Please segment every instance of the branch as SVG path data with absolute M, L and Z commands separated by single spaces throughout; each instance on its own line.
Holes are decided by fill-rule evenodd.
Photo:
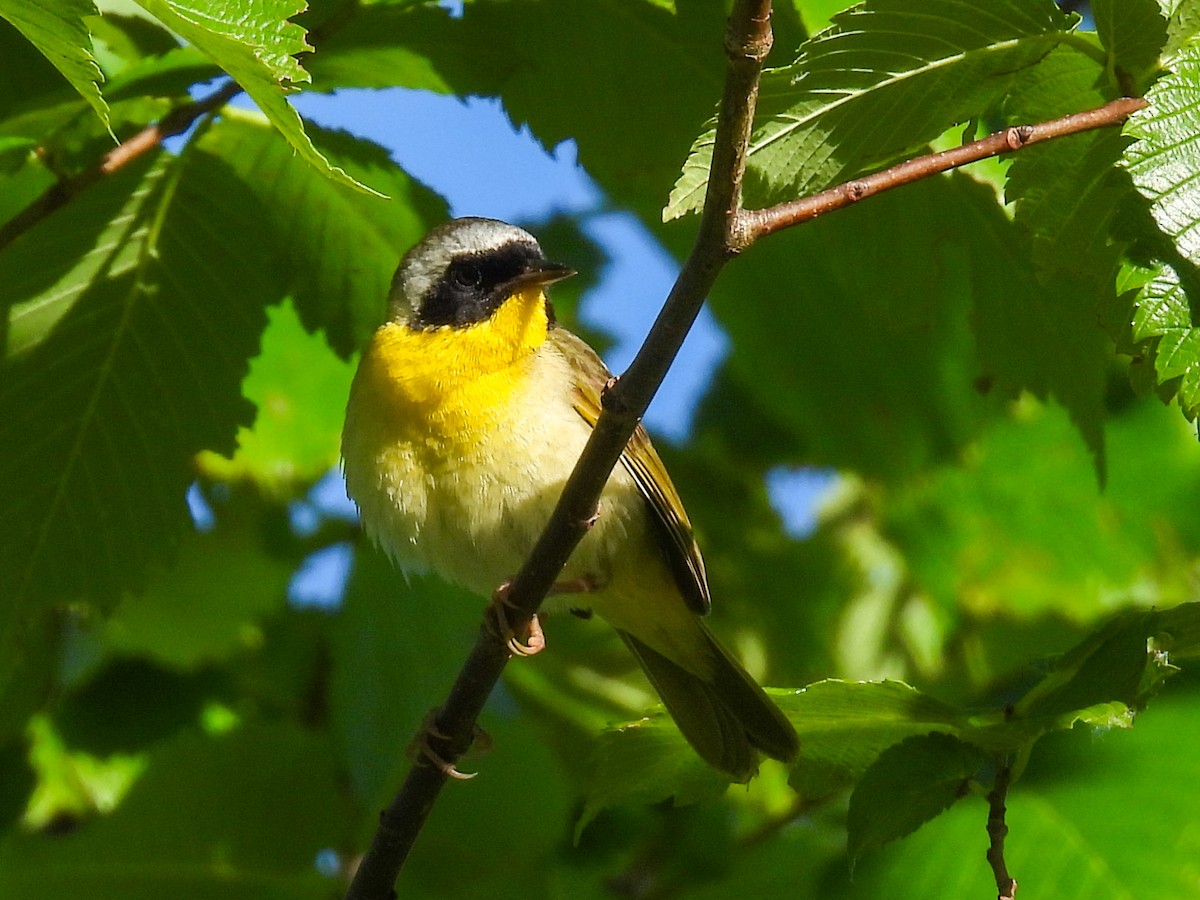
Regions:
M 740 190 L 762 63 L 771 45 L 770 0 L 736 0 L 725 38 L 727 69 L 708 191 L 696 242 L 648 338 L 624 377 L 613 382 L 603 395 L 603 411 L 551 517 L 527 561 L 510 584 L 507 603 L 514 608 L 508 621 L 518 634 L 523 632 L 588 527 L 602 490 L 634 430 L 679 349 L 720 269 L 734 255 L 732 233 L 740 203 Z M 346 896 L 347 900 L 388 900 L 407 856 L 448 775 L 436 767 L 414 764 L 393 803 L 382 813 L 379 827 L 357 870 Z M 433 751 L 452 765 L 469 746 L 477 718 L 509 659 L 507 650 L 484 625 L 427 738 Z
M 988 795 L 989 809 L 987 827 L 990 843 L 986 857 L 993 870 L 998 892 L 998 900 L 1014 900 L 1018 884 L 1008 873 L 1004 856 L 1004 842 L 1009 830 L 1006 824 L 1006 799 L 1011 780 L 1012 771 L 1010 764 L 1006 763 L 998 768 L 993 789 Z
M 1145 107 L 1148 102 L 1141 98 L 1122 97 L 1096 108 L 1037 124 L 1013 126 L 982 139 L 947 150 L 912 159 L 875 174 L 851 181 L 814 195 L 761 210 L 744 211 L 739 214 L 742 224 L 741 233 L 746 247 L 768 234 L 805 222 L 824 214 L 850 205 L 873 195 L 987 158 L 1017 151 L 1034 144 L 1069 135 L 1120 124 L 1136 111 Z
M 165 139 L 185 132 L 200 117 L 222 106 L 243 90 L 236 82 L 231 81 L 207 96 L 172 109 L 158 121 L 147 126 L 108 152 L 95 164 L 72 177 L 58 181 L 12 219 L 0 226 L 0 251 L 23 234 L 103 178 L 119 171 L 148 152 L 159 147 Z

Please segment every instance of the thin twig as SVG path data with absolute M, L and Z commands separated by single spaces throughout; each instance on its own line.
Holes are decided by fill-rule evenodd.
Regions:
M 1068 135 L 1120 124 L 1134 112 L 1146 106 L 1146 101 L 1140 98 L 1122 97 L 1096 108 L 1037 124 L 1013 126 L 979 140 L 950 149 L 909 160 L 878 173 L 848 182 L 817 194 L 765 209 L 743 211 L 738 215 L 743 222 L 741 233 L 747 246 L 762 237 L 844 207 L 876 194 L 987 158 L 1017 151 L 1034 144 Z
M 57 182 L 10 220 L 0 226 L 0 251 L 84 191 L 105 177 L 113 174 L 162 144 L 165 139 L 185 132 L 200 117 L 219 108 L 243 90 L 232 80 L 207 96 L 172 109 L 158 121 L 147 126 L 105 154 L 98 162 L 74 176 Z
M 989 812 L 987 823 L 987 831 L 990 841 L 986 857 L 993 871 L 998 892 L 998 900 L 1014 900 L 1018 883 L 1009 875 L 1004 856 L 1004 845 L 1008 830 L 1006 822 L 1006 799 L 1012 776 L 1011 766 L 1006 762 L 998 767 L 992 791 L 988 794 Z

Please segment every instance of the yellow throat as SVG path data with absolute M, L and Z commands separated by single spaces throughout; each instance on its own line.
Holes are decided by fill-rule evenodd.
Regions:
M 488 319 L 462 327 L 445 326 L 418 331 L 403 323 L 389 322 L 376 331 L 360 366 L 354 390 L 375 395 L 368 407 L 390 412 L 386 418 L 424 428 L 429 438 L 460 440 L 473 433 L 502 425 L 507 402 L 526 380 L 535 351 L 545 342 L 549 327 L 546 298 L 540 286 L 514 293 Z

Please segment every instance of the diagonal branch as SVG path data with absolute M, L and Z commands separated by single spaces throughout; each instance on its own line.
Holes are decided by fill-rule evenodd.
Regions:
M 591 523 L 604 485 L 684 340 L 709 291 L 725 264 L 760 238 L 869 196 L 964 164 L 1067 134 L 1118 124 L 1146 102 L 1127 97 L 1097 109 L 1033 126 L 1021 126 L 944 153 L 928 155 L 811 197 L 763 210 L 741 210 L 741 188 L 762 63 L 771 45 L 770 0 L 736 0 L 726 35 L 727 66 L 707 193 L 696 240 L 649 335 L 629 369 L 603 392 L 603 411 L 547 525 L 526 562 L 510 584 L 506 601 L 514 608 L 508 623 L 521 635 Z M 454 765 L 470 745 L 476 721 L 510 656 L 485 623 L 443 706 L 438 711 L 427 734 L 430 751 L 448 764 L 443 768 L 414 763 L 393 803 L 382 813 L 378 829 L 352 880 L 346 900 L 388 900 L 405 860 Z
M 770 25 L 771 0 L 736 0 L 726 33 L 727 68 L 708 193 L 696 241 L 650 334 L 625 376 L 604 392 L 602 412 L 581 457 L 531 555 L 511 583 L 507 600 L 514 609 L 508 621 L 518 634 L 523 632 L 587 529 L 605 483 L 683 341 L 719 271 L 733 254 L 730 228 L 735 227 L 747 145 L 753 119 L 760 71 L 772 40 Z M 393 803 L 382 813 L 378 829 L 354 876 L 346 900 L 388 900 L 405 859 L 448 776 L 448 770 L 414 764 Z M 508 651 L 485 624 L 444 705 L 438 712 L 428 739 L 434 752 L 452 765 L 469 746 L 476 720 L 509 658 Z

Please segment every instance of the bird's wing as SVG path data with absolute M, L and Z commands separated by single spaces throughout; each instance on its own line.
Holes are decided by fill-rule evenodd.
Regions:
M 691 609 L 699 614 L 708 613 L 711 603 L 704 564 L 684 507 L 660 457 L 654 448 L 644 427 L 639 422 L 621 457 L 621 462 L 632 477 L 654 514 L 653 518 L 660 527 L 661 542 L 681 591 Z M 594 426 L 601 412 L 601 392 L 612 375 L 602 361 L 585 342 L 559 326 L 552 330 L 550 337 L 571 366 L 575 389 L 575 408 L 588 424 Z

